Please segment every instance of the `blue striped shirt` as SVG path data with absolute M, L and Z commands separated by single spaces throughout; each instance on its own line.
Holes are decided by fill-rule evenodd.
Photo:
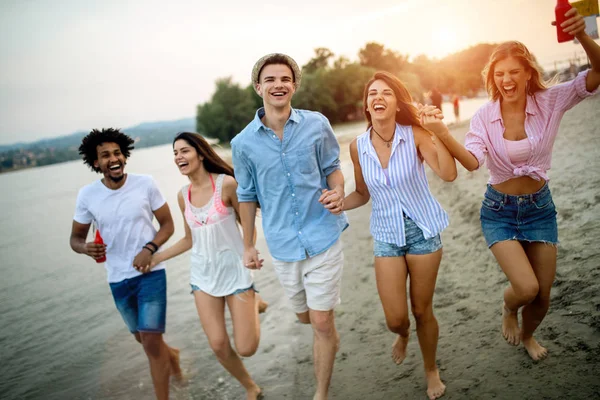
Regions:
M 396 124 L 396 128 L 388 167 L 389 184 L 370 138 L 370 129 L 357 137 L 357 148 L 362 174 L 372 199 L 372 210 L 370 228 L 372 236 L 376 240 L 401 246 L 406 245 L 405 231 L 403 213 L 411 218 L 423 232 L 425 239 L 434 237 L 447 227 L 449 222 L 447 214 L 430 192 L 424 166 L 417 153 L 412 127 Z

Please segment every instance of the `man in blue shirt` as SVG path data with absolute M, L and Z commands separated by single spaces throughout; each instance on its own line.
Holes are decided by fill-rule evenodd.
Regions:
M 260 204 L 266 241 L 273 258 L 274 268 L 298 318 L 302 323 L 311 324 L 314 332 L 314 364 L 317 386 L 314 399 L 323 400 L 327 398 L 339 337 L 335 328 L 333 309 L 340 301 L 340 291 L 343 262 L 342 246 L 339 237 L 349 223 L 342 211 L 344 195 L 344 178 L 340 169 L 339 146 L 328 120 L 321 113 L 291 108 L 291 99 L 301 82 L 301 72 L 294 60 L 283 54 L 270 54 L 260 59 L 253 68 L 252 81 L 256 91 L 263 99 L 264 107 L 258 110 L 254 119 L 231 143 L 241 220 L 244 233 L 244 264 L 251 269 L 260 269 L 263 262 L 253 244 L 256 208 Z

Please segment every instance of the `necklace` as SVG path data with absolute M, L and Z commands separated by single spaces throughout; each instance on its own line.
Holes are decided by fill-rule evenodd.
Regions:
M 387 147 L 390 148 L 392 142 L 395 134 L 395 130 L 394 132 L 389 140 L 385 140 L 374 128 L 375 127 L 371 127 L 372 131 L 375 132 L 375 133 L 382 141 L 386 143 Z

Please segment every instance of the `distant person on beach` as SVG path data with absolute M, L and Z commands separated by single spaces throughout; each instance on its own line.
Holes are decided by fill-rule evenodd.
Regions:
M 75 252 L 87 255 L 96 260 L 106 257 L 105 266 L 110 287 L 116 306 L 129 330 L 142 345 L 149 360 L 151 374 L 157 400 L 169 399 L 169 378 L 172 374 L 178 379 L 182 378 L 179 362 L 179 350 L 169 347 L 163 340 L 166 318 L 166 277 L 164 264 L 159 264 L 151 268 L 151 257 L 173 233 L 174 225 L 168 205 L 151 177 L 147 175 L 127 174 L 123 171 L 135 141 L 117 129 L 93 130 L 83 138 L 79 151 L 85 164 L 95 172 L 103 174 L 103 178 L 84 187 L 79 191 L 70 240 L 71 247 Z M 104 244 L 85 242 L 92 222 L 96 225 L 103 239 Z M 152 224 L 155 216 L 160 226 L 158 233 Z
M 449 134 L 439 136 L 460 163 L 471 172 L 486 163 L 490 175 L 480 214 L 481 225 L 486 242 L 511 284 L 504 292 L 504 304 L 502 308 L 502 335 L 513 346 L 522 342 L 533 361 L 547 356 L 547 350 L 538 343 L 533 335 L 549 310 L 550 294 L 556 271 L 558 238 L 556 213 L 548 183 L 547 171 L 550 167 L 553 145 L 564 113 L 587 97 L 595 93 L 600 84 L 600 48 L 585 32 L 585 23 L 574 7 L 566 13 L 567 19 L 562 25 L 563 29 L 578 39 L 590 60 L 592 68 L 579 74 L 574 80 L 553 86 L 543 81 L 541 70 L 534 57 L 522 43 L 514 41 L 503 43 L 494 50 L 483 73 L 491 100 L 479 109 L 473 117 L 463 147 Z M 521 308 L 522 321 L 519 327 L 518 312 Z
M 454 181 L 457 173 L 454 159 L 442 143 L 430 134 L 448 130 L 435 116 L 426 115 L 428 111 L 438 110 L 433 106 L 426 106 L 420 120 L 409 92 L 400 80 L 388 72 L 377 72 L 366 85 L 363 100 L 369 129 L 351 142 L 350 153 L 354 168 L 356 189 L 344 199 L 344 211 L 362 206 L 372 199 L 372 210 L 370 228 L 374 241 L 375 271 L 378 290 L 389 330 L 397 334 L 392 346 L 392 359 L 398 365 L 405 359 L 410 329 L 407 301 L 407 279 L 410 275 L 410 294 L 412 313 L 416 320 L 418 337 L 423 357 L 429 398 L 436 399 L 444 394 L 445 386 L 441 380 L 436 363 L 438 324 L 433 312 L 432 303 L 442 252 L 440 234 L 448 225 L 448 216 L 430 192 L 424 166 L 424 161 L 444 181 Z
M 460 97 L 456 94 L 454 94 L 452 98 L 453 107 L 455 119 L 455 123 L 459 123 L 460 121 L 459 98 Z
M 190 283 L 200 321 L 211 347 L 222 366 L 243 385 L 247 393 L 247 400 L 254 400 L 261 397 L 261 390 L 248 373 L 240 357 L 250 357 L 257 351 L 260 338 L 259 312 L 265 311 L 267 306 L 254 287 L 252 271 L 244 267 L 242 259 L 244 247 L 237 223 L 239 211 L 233 168 L 220 158 L 203 137 L 196 133 L 184 132 L 177 134 L 173 142 L 174 160 L 181 174 L 186 175 L 190 181 L 177 194 L 178 201 L 184 220 L 185 236 L 171 247 L 153 256 L 151 265 L 156 265 L 191 249 Z M 231 314 L 236 352 L 231 345 L 225 322 L 225 307 L 226 303 Z M 255 232 L 251 232 L 253 242 Z
M 431 91 L 430 97 L 431 101 L 431 105 L 432 105 L 440 110 L 442 110 L 442 103 L 443 99 L 442 95 L 437 88 L 438 87 L 434 87 Z
M 231 141 L 240 212 L 244 241 L 244 264 L 251 269 L 260 269 L 263 265 L 253 240 L 257 204 L 260 204 L 265 237 L 272 257 L 274 268 L 299 322 L 312 325 L 314 337 L 313 351 L 316 386 L 315 400 L 327 399 L 335 357 L 339 344 L 339 336 L 334 323 L 334 308 L 340 301 L 341 280 L 344 260 L 340 235 L 349 224 L 342 210 L 344 195 L 344 178 L 340 169 L 339 146 L 328 120 L 321 113 L 291 108 L 291 99 L 301 82 L 301 71 L 295 61 L 287 55 L 277 53 L 264 56 L 254 66 L 251 78 L 256 92 L 262 97 L 264 106 L 257 111 L 254 120 Z

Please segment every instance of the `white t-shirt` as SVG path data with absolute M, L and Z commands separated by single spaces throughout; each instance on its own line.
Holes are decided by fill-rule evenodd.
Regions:
M 154 217 L 153 212 L 163 206 L 166 202 L 152 177 L 147 175 L 127 174 L 124 185 L 116 190 L 109 189 L 99 180 L 87 185 L 80 190 L 78 195 L 74 220 L 79 223 L 84 224 L 96 223 L 104 242 L 107 246 L 105 267 L 107 271 L 108 283 L 114 283 L 141 275 L 133 266 L 133 260 L 146 243 L 153 240 L 157 231 L 152 222 Z M 153 270 L 165 269 L 165 263 L 160 263 Z

